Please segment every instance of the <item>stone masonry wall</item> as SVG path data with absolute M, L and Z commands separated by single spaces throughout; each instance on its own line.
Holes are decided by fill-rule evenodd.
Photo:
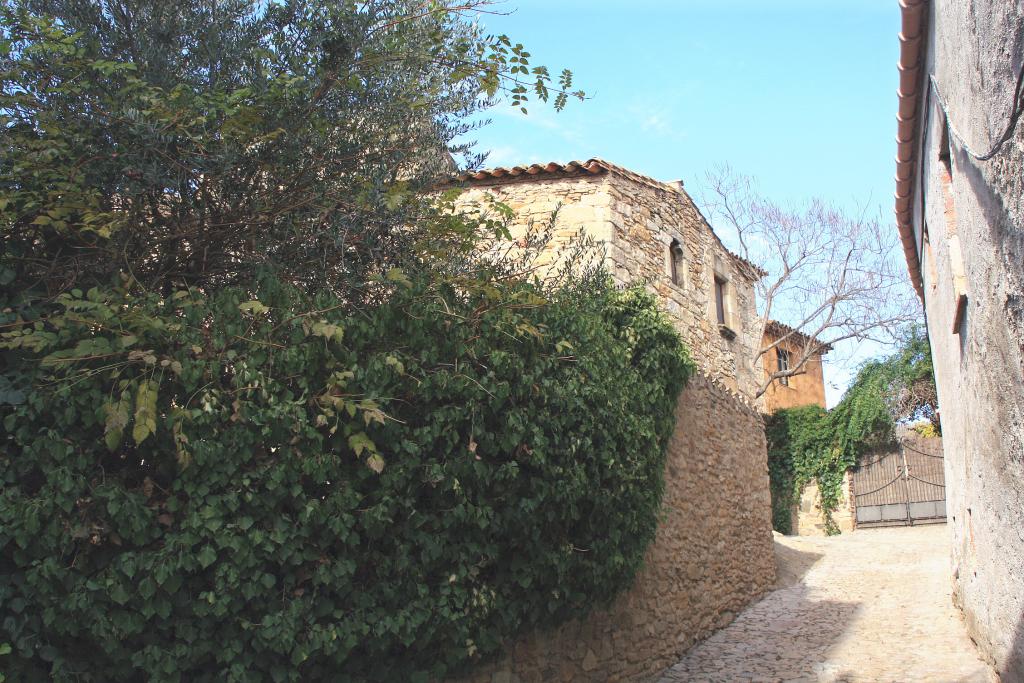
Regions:
M 750 361 L 760 340 L 753 288 L 753 273 L 726 251 L 683 189 L 651 180 L 645 181 L 609 172 L 597 175 L 541 178 L 471 183 L 456 204 L 462 210 L 485 205 L 489 199 L 497 199 L 511 208 L 515 215 L 510 231 L 514 240 L 521 239 L 530 223 L 546 225 L 555 209 L 559 209 L 552 240 L 537 261 L 544 269 L 559 265 L 572 239 L 585 234 L 594 240 L 603 251 L 604 263 L 618 285 L 644 283 L 661 300 L 701 369 L 728 387 L 751 399 L 763 372 Z M 727 280 L 727 319 L 734 338 L 719 331 L 713 296 L 715 274 Z M 672 282 L 669 249 L 673 238 L 683 246 L 686 260 L 679 265 L 681 284 Z
M 538 229 L 548 224 L 554 211 L 559 209 L 552 238 L 538 258 L 536 264 L 541 272 L 560 264 L 571 242 L 578 237 L 585 234 L 593 239 L 605 254 L 612 237 L 610 200 L 604 189 L 605 175 L 594 176 L 533 178 L 527 181 L 474 183 L 466 187 L 456 202 L 456 209 L 467 212 L 482 211 L 493 218 L 497 215 L 490 206 L 495 200 L 511 208 L 514 215 L 509 229 L 514 242 L 523 239 L 531 225 Z
M 628 178 L 610 175 L 607 181 L 613 229 L 608 265 L 617 281 L 624 283 L 644 281 L 658 294 L 702 369 L 731 389 L 751 399 L 755 394 L 762 374 L 751 362 L 760 340 L 760 325 L 757 317 L 753 287 L 755 276 L 735 260 L 719 241 L 687 193 L 680 188 L 662 184 L 644 184 Z M 726 320 L 735 338 L 724 335 L 718 325 L 713 294 L 716 274 L 726 280 Z M 679 265 L 681 284 L 672 283 L 668 261 L 669 246 L 674 238 L 684 248 L 684 262 Z
M 969 632 L 1005 681 L 1024 681 L 1024 172 L 1024 120 L 1014 118 L 1020 105 L 1014 95 L 1024 63 L 1024 2 L 936 0 L 927 4 L 929 33 L 921 99 L 921 136 L 913 221 L 919 240 L 926 225 L 929 239 L 922 255 L 925 304 L 941 414 L 948 516 L 953 550 L 954 600 L 962 607 Z M 1006 135 L 1006 142 L 988 159 L 982 158 Z M 966 294 L 966 307 L 958 312 L 958 294 Z M 957 288 L 961 271 L 966 281 L 965 292 Z M 942 130 L 948 124 L 948 146 Z
M 793 511 L 791 519 L 791 535 L 806 536 L 827 536 L 827 528 L 820 504 L 820 494 L 816 480 L 806 485 L 802 491 L 797 507 Z M 832 518 L 841 533 L 848 533 L 853 531 L 855 527 L 855 515 L 854 500 L 851 494 L 852 473 L 848 470 L 843 480 L 842 497 L 837 508 L 832 514 Z
M 537 683 L 580 681 L 644 681 L 674 663 L 692 645 L 731 622 L 744 606 L 771 588 L 775 577 L 765 438 L 760 414 L 746 402 L 718 384 L 700 375 L 694 377 L 681 395 L 677 408 L 677 424 L 667 452 L 663 521 L 632 588 L 615 600 L 611 607 L 548 632 L 534 632 L 507 646 L 507 656 L 483 667 L 460 683 Z

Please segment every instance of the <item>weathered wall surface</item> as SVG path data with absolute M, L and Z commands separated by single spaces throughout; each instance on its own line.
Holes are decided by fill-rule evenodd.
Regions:
M 572 177 L 553 176 L 506 182 L 488 182 L 474 183 L 466 187 L 456 202 L 456 208 L 465 211 L 477 211 L 481 208 L 493 218 L 497 215 L 489 206 L 496 201 L 506 204 L 514 214 L 509 230 L 514 241 L 520 240 L 529 232 L 531 224 L 536 229 L 547 226 L 554 211 L 558 209 L 557 218 L 551 240 L 539 256 L 536 265 L 542 269 L 556 267 L 563 261 L 569 245 L 580 236 L 587 235 L 606 253 L 612 237 L 611 202 L 605 186 L 607 175 L 587 175 Z
M 804 367 L 805 372 L 788 378 L 788 384 L 784 385 L 778 379 L 770 385 L 764 395 L 765 411 L 770 414 L 782 409 L 810 405 L 826 406 L 822 358 L 822 354 L 815 354 L 809 357 Z M 777 353 L 773 350 L 765 354 L 763 363 L 765 380 L 772 373 L 778 370 Z M 803 347 L 786 341 L 781 343 L 780 347 L 789 350 L 793 359 L 797 359 L 803 351 Z M 777 340 L 778 336 L 766 332 L 761 348 L 769 346 Z
M 930 240 L 922 256 L 927 318 L 936 372 L 946 460 L 947 512 L 953 536 L 954 598 L 963 609 L 971 634 L 1006 680 L 1024 680 L 1024 171 L 1024 123 L 1018 123 L 1005 144 L 988 160 L 981 160 L 1009 129 L 1015 109 L 1014 94 L 1024 61 L 1024 5 L 1018 2 L 936 0 L 929 9 L 930 35 L 927 72 L 935 75 L 935 90 L 926 82 L 921 102 L 923 121 L 917 196 L 924 200 L 915 207 L 914 225 L 919 238 L 926 225 Z M 966 278 L 967 305 L 963 323 L 955 330 L 957 242 Z M 943 99 L 949 110 L 951 183 L 942 160 Z
M 730 622 L 743 607 L 770 588 L 775 576 L 765 440 L 760 413 L 719 385 L 699 375 L 694 377 L 679 399 L 677 410 L 677 426 L 668 448 L 663 521 L 631 590 L 618 598 L 610 608 L 548 632 L 536 632 L 508 646 L 506 658 L 482 668 L 462 683 L 546 683 L 556 681 L 644 681 L 674 663 L 687 648 Z
M 828 536 L 828 529 L 824 515 L 820 506 L 820 492 L 816 481 L 812 481 L 804 487 L 797 505 L 792 514 L 792 535 L 807 536 Z M 842 493 L 842 497 L 837 508 L 832 514 L 832 519 L 840 533 L 848 533 L 854 531 L 856 518 L 853 498 L 851 494 L 851 486 L 852 476 L 849 470 L 844 477 Z
M 489 197 L 501 201 L 516 213 L 510 231 L 514 240 L 522 238 L 531 222 L 537 225 L 546 224 L 554 210 L 559 207 L 554 236 L 537 263 L 547 267 L 558 266 L 567 251 L 566 246 L 578 236 L 586 234 L 603 248 L 605 265 L 618 284 L 644 283 L 660 298 L 702 370 L 731 389 L 752 398 L 763 371 L 752 363 L 759 332 L 753 289 L 753 272 L 729 254 L 713 233 L 687 194 L 680 188 L 650 180 L 605 173 L 600 175 L 549 177 L 470 183 L 456 205 L 462 208 L 485 205 Z M 729 327 L 736 337 L 720 332 L 713 296 L 715 274 L 727 280 L 727 312 Z M 675 238 L 684 248 L 685 262 L 678 265 L 680 283 L 672 282 L 669 247 Z
M 691 199 L 681 188 L 643 184 L 630 179 L 611 175 L 608 180 L 613 236 L 609 252 L 609 269 L 621 283 L 644 281 L 659 295 L 702 369 L 731 389 L 751 398 L 755 395 L 761 374 L 752 361 L 760 333 L 753 288 L 754 278 L 719 242 Z M 713 296 L 715 275 L 726 279 L 726 319 L 734 338 L 719 329 Z M 673 238 L 684 248 L 684 261 L 678 265 L 680 284 L 672 282 L 669 249 Z

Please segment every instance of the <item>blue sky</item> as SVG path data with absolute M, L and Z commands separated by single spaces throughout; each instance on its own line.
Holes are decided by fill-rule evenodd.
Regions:
M 490 111 L 491 124 L 475 133 L 481 151 L 491 150 L 488 166 L 600 157 L 662 180 L 683 179 L 691 193 L 699 195 L 703 173 L 724 162 L 757 179 L 763 192 L 777 201 L 794 202 L 817 195 L 856 212 L 866 210 L 892 223 L 899 13 L 897 0 L 632 0 L 508 0 L 491 8 L 509 15 L 481 17 L 489 32 L 504 33 L 527 47 L 534 65 L 545 64 L 555 73 L 567 66 L 591 99 L 573 102 L 560 114 L 534 101 L 525 116 L 507 106 Z M 849 367 L 825 367 L 831 406 L 849 379 Z M 878 350 L 864 348 L 857 354 L 860 358 Z

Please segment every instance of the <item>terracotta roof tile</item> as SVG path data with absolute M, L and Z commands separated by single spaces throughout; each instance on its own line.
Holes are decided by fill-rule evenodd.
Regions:
M 765 325 L 765 333 L 772 334 L 778 337 L 793 336 L 805 342 L 811 341 L 820 347 L 822 356 L 833 350 L 832 345 L 823 342 L 815 337 L 808 335 L 793 327 L 775 320 L 768 320 Z
M 902 29 L 899 35 L 900 46 L 897 127 L 897 137 L 895 210 L 898 227 L 911 280 L 919 296 L 923 299 L 923 289 L 920 260 L 917 251 L 912 223 L 914 192 L 914 183 L 920 114 L 919 109 L 922 68 L 925 54 L 924 33 L 927 27 L 927 0 L 900 0 Z

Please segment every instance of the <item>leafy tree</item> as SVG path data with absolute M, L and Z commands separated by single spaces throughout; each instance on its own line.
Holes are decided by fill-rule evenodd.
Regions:
M 0 146 L 0 228 L 3 240 L 0 281 L 18 283 L 18 300 L 107 284 L 122 271 L 142 286 L 166 293 L 177 287 L 237 284 L 268 268 L 287 281 L 349 297 L 369 274 L 418 263 L 428 243 L 460 237 L 418 193 L 450 170 L 450 151 L 472 161 L 470 147 L 452 142 L 469 128 L 465 118 L 503 91 L 518 103 L 525 102 L 527 82 L 542 101 L 552 93 L 547 69 L 529 66 L 529 53 L 503 36 L 485 36 L 467 17 L 480 3 L 408 0 L 293 0 L 267 3 L 253 0 L 159 2 L 63 0 L 25 0 L 2 5 L 0 56 L 2 139 Z M 559 89 L 555 104 L 563 107 L 567 93 Z M 564 73 L 560 85 L 568 87 L 572 76 Z
M 938 400 L 929 340 L 924 325 L 915 325 L 905 335 L 897 353 L 890 358 L 886 366 L 889 375 L 885 395 L 890 413 L 895 421 L 905 423 L 921 420 L 927 420 L 934 434 L 941 435 L 941 425 L 939 419 Z
M 21 0 L 0 8 L 0 232 L 0 441 L 0 670 L 12 680 L 153 681 L 427 681 L 461 671 L 524 630 L 580 616 L 629 585 L 657 528 L 665 450 L 679 391 L 693 368 L 676 334 L 648 294 L 613 289 L 599 273 L 539 283 L 517 259 L 488 260 L 480 240 L 508 235 L 502 222 L 469 220 L 450 211 L 450 196 L 421 197 L 446 170 L 466 117 L 502 92 L 518 105 L 531 95 L 564 107 L 572 75 L 563 73 L 556 88 L 520 44 L 482 34 L 466 15 L 479 5 L 417 0 L 153 3 L 136 0 Z

